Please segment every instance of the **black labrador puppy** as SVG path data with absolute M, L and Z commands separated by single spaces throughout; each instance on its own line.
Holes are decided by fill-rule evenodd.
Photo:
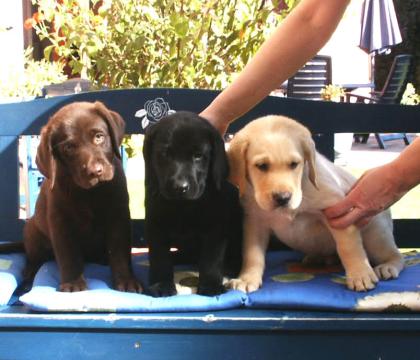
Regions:
M 114 288 L 121 291 L 140 292 L 141 286 L 134 277 L 131 265 L 131 230 L 128 193 L 119 150 L 124 133 L 125 123 L 119 114 L 106 108 L 102 103 L 76 102 L 63 107 L 54 114 L 42 130 L 40 144 L 37 151 L 36 162 L 40 171 L 46 178 L 42 184 L 33 217 L 24 226 L 24 245 L 27 257 L 27 264 L 25 275 L 27 281 L 31 281 L 35 273 L 43 262 L 55 258 L 60 272 L 60 291 L 71 292 L 85 290 L 87 285 L 83 275 L 84 261 L 91 261 L 110 264 Z
M 146 188 L 145 197 L 146 218 L 145 223 L 145 235 L 150 247 L 150 282 L 149 293 L 154 296 L 168 296 L 176 294 L 173 272 L 173 263 L 198 263 L 199 275 L 198 294 L 209 295 L 221 294 L 225 290 L 222 283 L 224 271 L 237 272 L 241 262 L 241 213 L 237 189 L 227 182 L 228 170 L 228 163 L 222 138 L 215 128 L 206 120 L 193 113 L 187 112 L 177 112 L 150 126 L 146 132 L 143 150 L 146 174 L 145 183 Z M 170 252 L 172 246 L 180 250 L 175 254 Z

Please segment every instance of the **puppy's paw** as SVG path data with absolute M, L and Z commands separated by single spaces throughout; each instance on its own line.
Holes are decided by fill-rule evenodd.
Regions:
M 225 288 L 222 284 L 218 285 L 203 285 L 199 284 L 197 291 L 197 294 L 207 296 L 212 296 L 219 295 L 225 292 Z
M 243 276 L 237 279 L 231 279 L 226 285 L 227 288 L 239 290 L 247 293 L 252 292 L 257 290 L 261 287 L 262 283 L 262 279 L 258 277 L 248 276 Z
M 152 296 L 155 297 L 164 297 L 176 295 L 177 293 L 175 285 L 173 282 L 157 282 L 159 283 L 155 283 L 150 286 L 149 287 L 147 293 Z
M 370 266 L 364 266 L 357 269 L 353 269 L 346 272 L 346 280 L 347 286 L 350 290 L 359 291 L 367 291 L 375 288 L 377 282 L 379 281 L 377 276 L 373 270 Z
M 77 292 L 85 290 L 87 290 L 87 285 L 85 280 L 83 276 L 80 276 L 78 279 L 60 284 L 59 291 L 64 292 Z
M 114 283 L 114 288 L 119 291 L 125 292 L 136 293 L 142 293 L 143 289 L 142 285 L 133 277 L 129 277 L 131 278 L 119 279 L 115 280 Z
M 403 263 L 398 261 L 396 262 L 389 262 L 381 264 L 375 267 L 374 270 L 379 279 L 385 280 L 394 279 L 398 278 L 399 274 L 401 271 L 403 267 Z

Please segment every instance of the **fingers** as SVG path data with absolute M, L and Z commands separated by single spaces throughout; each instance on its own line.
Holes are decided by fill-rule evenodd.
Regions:
M 328 219 L 330 225 L 335 228 L 342 229 L 346 228 L 352 224 L 356 224 L 363 219 L 365 219 L 366 213 L 360 209 L 358 208 L 352 208 L 352 209 L 343 215 L 339 216 L 340 217 L 332 218 Z
M 330 221 L 330 219 L 334 219 L 342 216 L 346 214 L 351 210 L 354 208 L 354 204 L 352 200 L 351 200 L 348 195 L 347 197 L 340 201 L 334 205 L 324 210 L 324 214 Z
M 372 219 L 376 214 L 371 214 L 364 210 L 357 208 L 353 208 L 345 214 L 336 218 L 332 218 L 328 219 L 328 221 L 331 227 L 339 229 L 344 229 L 351 225 L 355 224 L 359 228 L 366 226 Z

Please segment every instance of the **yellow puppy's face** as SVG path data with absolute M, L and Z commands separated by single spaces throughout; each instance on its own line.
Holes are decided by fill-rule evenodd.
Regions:
M 236 134 L 230 145 L 228 152 L 231 170 L 230 180 L 239 187 L 241 194 L 245 193 L 245 189 L 248 183 L 253 190 L 256 202 L 261 209 L 268 211 L 279 209 L 284 210 L 296 210 L 302 202 L 302 176 L 307 176 L 316 185 L 314 166 L 315 147 L 309 131 L 302 125 L 288 118 L 279 116 L 267 116 L 253 121 Z
M 300 186 L 303 172 L 304 158 L 302 151 L 293 140 L 284 136 L 284 134 L 266 134 L 263 141 L 258 141 L 258 138 L 250 142 L 246 158 L 246 170 L 248 174 L 249 181 L 252 185 L 257 203 L 263 209 L 269 211 L 279 208 L 286 208 L 295 209 L 300 205 L 302 197 L 301 186 Z

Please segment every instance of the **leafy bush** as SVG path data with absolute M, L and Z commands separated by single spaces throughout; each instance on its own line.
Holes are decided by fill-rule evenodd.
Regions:
M 33 25 L 41 39 L 48 39 L 52 44 L 45 49 L 45 57 L 50 59 L 52 52 L 61 59 L 66 59 L 74 74 L 79 74 L 90 79 L 98 85 L 113 88 L 146 87 L 182 87 L 220 89 L 226 86 L 234 74 L 240 71 L 259 47 L 265 38 L 285 15 L 297 4 L 299 0 L 211 0 L 207 1 L 193 0 L 92 0 L 92 9 L 82 4 L 89 3 L 81 0 L 32 0 L 38 7 L 38 12 Z
M 27 97 L 40 96 L 42 93 L 42 88 L 50 84 L 64 82 L 68 77 L 63 73 L 64 64 L 61 62 L 51 62 L 46 60 L 36 61 L 32 59 L 32 48 L 28 47 L 24 53 L 24 68 L 22 73 L 22 69 L 17 67 L 12 69 L 6 74 L 6 78 L 0 82 L 0 97 Z

